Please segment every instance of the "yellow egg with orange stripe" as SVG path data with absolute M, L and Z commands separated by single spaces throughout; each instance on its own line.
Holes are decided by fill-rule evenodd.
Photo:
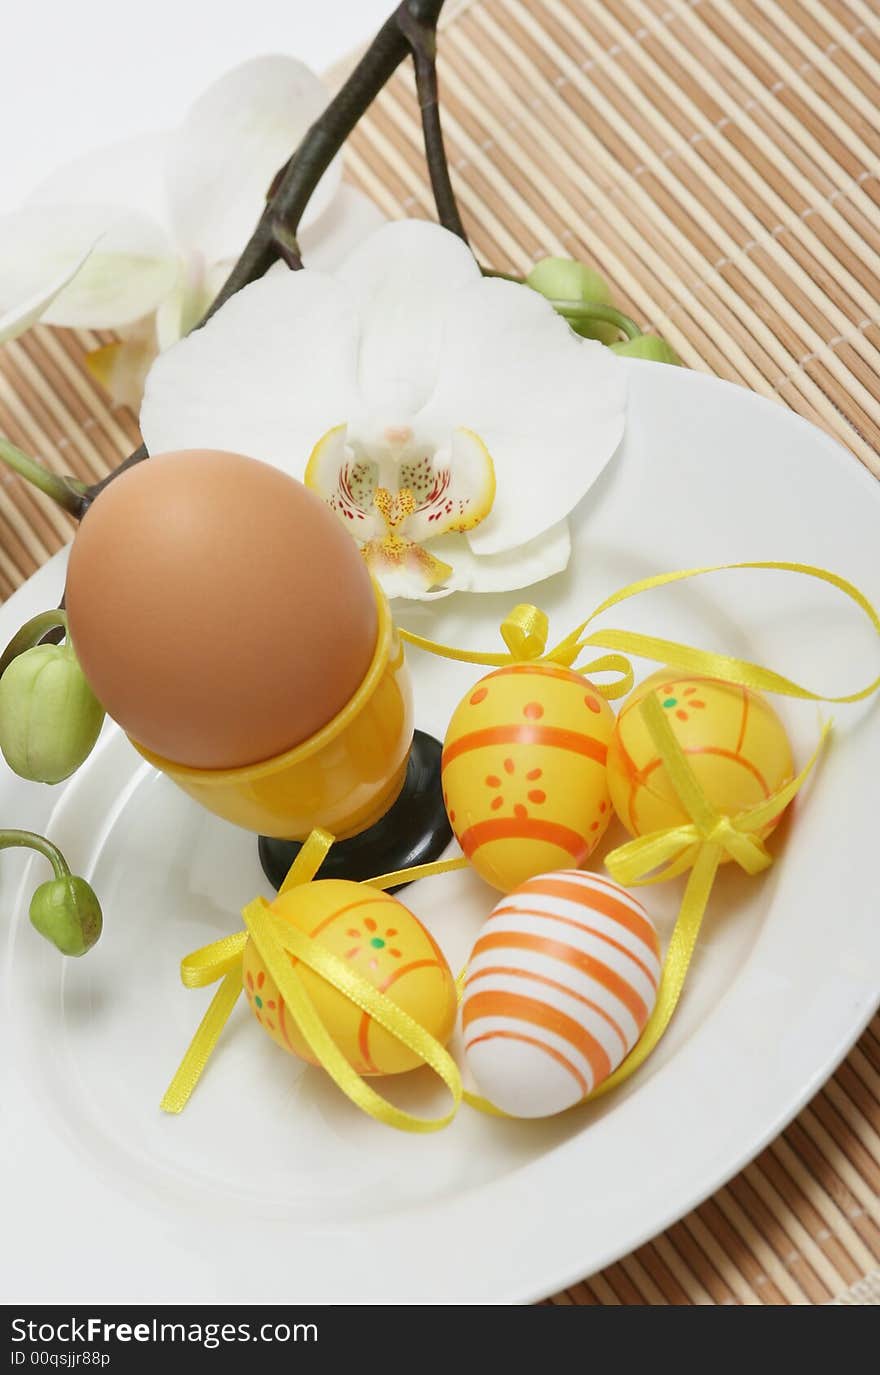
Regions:
M 452 828 L 464 852 L 484 879 L 505 892 L 532 875 L 564 865 L 580 865 L 589 857 L 605 831 L 612 813 L 606 774 L 606 754 L 614 723 L 613 711 L 587 680 L 572 670 L 548 662 L 508 665 L 487 675 L 466 694 L 451 717 L 441 758 L 444 798 Z
M 446 1044 L 455 1023 L 457 1002 L 454 980 L 444 955 L 428 931 L 403 904 L 391 895 L 358 883 L 341 880 L 320 880 L 290 890 L 271 903 L 272 912 L 317 941 L 394 1002 L 440 1042 Z M 396 1074 L 421 1065 L 420 1059 L 346 996 L 309 967 L 287 955 L 332 1038 L 352 1066 L 362 1075 Z M 254 944 L 249 939 L 243 956 L 243 983 L 248 1002 L 258 1021 L 277 1044 L 312 1064 L 316 1062 Z
M 608 778 L 615 810 L 629 833 L 637 836 L 687 823 L 689 818 L 677 796 L 638 706 L 648 693 L 655 693 L 694 773 L 709 802 L 722 814 L 733 816 L 765 800 L 795 775 L 792 752 L 782 721 L 765 697 L 753 689 L 723 680 L 683 674 L 665 668 L 643 681 L 622 707 L 608 752 Z M 779 821 L 778 816 L 759 833 L 765 838 Z
M 497 1107 L 516 1117 L 551 1116 L 581 1101 L 616 1069 L 640 1037 L 656 1001 L 660 972 L 660 949 L 656 930 L 642 903 L 610 879 L 574 869 L 535 876 L 498 902 L 481 930 L 468 962 L 462 1004 L 462 1023 L 466 1061 L 482 1094 Z

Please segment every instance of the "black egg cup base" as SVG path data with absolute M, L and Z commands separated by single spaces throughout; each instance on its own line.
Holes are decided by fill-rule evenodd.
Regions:
M 317 873 L 316 878 L 361 881 L 392 871 L 440 859 L 453 837 L 443 801 L 440 769 L 442 746 L 438 739 L 416 729 L 401 792 L 389 811 L 375 824 L 357 835 L 335 843 Z M 280 839 L 260 835 L 258 844 L 259 856 L 264 873 L 275 889 L 279 888 L 301 847 L 301 842 Z M 404 887 L 405 883 L 388 890 L 394 892 Z

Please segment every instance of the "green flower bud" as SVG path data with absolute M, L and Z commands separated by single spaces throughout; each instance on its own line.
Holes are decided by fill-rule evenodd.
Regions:
M 681 360 L 669 344 L 660 337 L 652 334 L 644 334 L 632 339 L 618 343 L 612 344 L 612 350 L 621 355 L 640 358 L 683 367 Z
M 31 900 L 29 911 L 32 926 L 63 954 L 76 957 L 84 954 L 99 940 L 103 925 L 102 913 L 97 897 L 88 883 L 82 878 L 67 874 L 49 880 L 36 889 Z
M 587 302 L 601 305 L 610 303 L 610 293 L 606 282 L 600 274 L 578 261 L 559 257 L 545 257 L 534 265 L 524 280 L 528 285 L 549 299 L 562 301 Z M 580 335 L 597 339 L 608 345 L 620 336 L 615 325 L 602 321 L 570 320 L 569 324 Z
M 0 678 L 0 748 L 11 769 L 24 779 L 54 784 L 70 776 L 91 752 L 101 728 L 104 712 L 88 684 L 70 645 L 41 644 L 27 650 L 13 659 Z

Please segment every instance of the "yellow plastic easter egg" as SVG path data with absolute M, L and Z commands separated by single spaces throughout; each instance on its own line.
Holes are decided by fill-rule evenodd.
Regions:
M 615 810 L 628 831 L 634 836 L 687 823 L 689 819 L 672 786 L 638 706 L 649 692 L 655 693 L 707 799 L 720 813 L 732 816 L 762 802 L 794 776 L 794 764 L 790 745 L 779 717 L 763 695 L 747 687 L 711 678 L 681 675 L 666 668 L 650 676 L 630 695 L 620 712 L 608 753 L 608 779 Z M 759 833 L 766 837 L 778 822 L 778 816 Z
M 455 1022 L 457 1002 L 453 977 L 440 948 L 417 918 L 393 896 L 358 883 L 340 880 L 322 880 L 292 889 L 272 902 L 273 912 L 319 942 L 387 996 L 444 1045 L 449 1038 Z M 417 1067 L 422 1061 L 315 971 L 289 956 L 324 1025 L 351 1065 L 362 1075 L 395 1074 Z M 248 1002 L 258 1021 L 277 1044 L 312 1064 L 316 1062 L 252 940 L 247 941 L 243 962 L 243 983 Z
M 442 762 L 444 798 L 452 828 L 466 856 L 485 880 L 505 893 L 536 874 L 583 865 L 604 833 L 612 813 L 606 775 L 606 754 L 615 721 L 611 708 L 580 673 L 547 663 L 509 665 L 487 675 L 466 694 L 452 716 L 445 739 Z

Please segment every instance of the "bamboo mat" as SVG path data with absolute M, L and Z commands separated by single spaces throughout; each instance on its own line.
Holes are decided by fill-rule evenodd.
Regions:
M 444 123 L 463 215 L 479 258 L 498 269 L 521 271 L 546 252 L 582 257 L 604 272 L 622 309 L 669 339 L 687 365 L 726 377 L 788 405 L 833 434 L 874 472 L 880 472 L 880 219 L 880 15 L 872 0 L 461 0 L 447 6 L 440 49 Z M 671 1229 L 623 1260 L 552 1299 L 553 1303 L 585 1305 L 864 1304 L 880 1302 L 880 1019 L 876 1019 L 838 1072 L 791 1126 L 739 1176 Z M 84 352 L 103 340 L 89 333 L 39 329 L 0 350 L 0 431 L 56 468 L 88 479 L 102 474 L 139 441 L 132 415 L 110 407 L 82 366 Z M 433 214 L 422 158 L 413 84 L 407 69 L 397 76 L 351 141 L 348 172 L 390 216 Z M 71 535 L 70 522 L 19 480 L 6 472 L 0 481 L 0 596 L 6 596 Z

